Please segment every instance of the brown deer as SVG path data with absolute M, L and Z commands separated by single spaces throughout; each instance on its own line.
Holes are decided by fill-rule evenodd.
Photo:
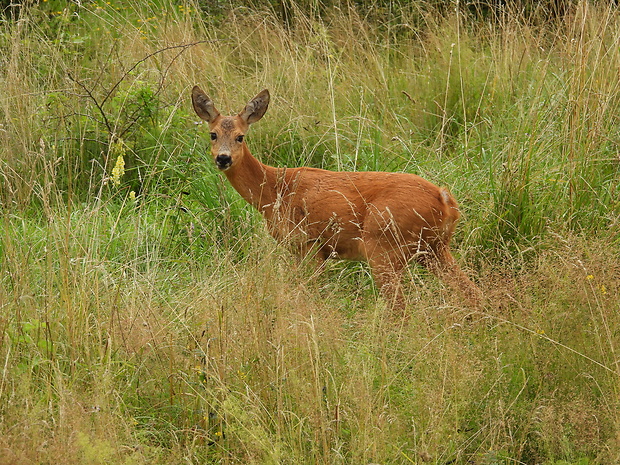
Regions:
M 303 257 L 312 252 L 321 265 L 328 258 L 368 261 L 376 284 L 387 303 L 400 307 L 403 303 L 401 284 L 402 273 L 409 262 L 416 261 L 462 292 L 471 304 L 477 305 L 481 292 L 459 267 L 450 252 L 449 243 L 460 215 L 457 203 L 448 190 L 437 186 L 415 174 L 380 172 L 336 172 L 309 167 L 279 168 L 263 164 L 252 155 L 244 139 L 250 125 L 261 119 L 267 110 L 270 98 L 268 90 L 264 90 L 251 100 L 237 116 L 222 116 L 209 97 L 196 85 L 192 91 L 193 107 L 199 117 L 209 123 L 214 162 L 242 197 L 261 212 L 273 237 L 289 244 Z

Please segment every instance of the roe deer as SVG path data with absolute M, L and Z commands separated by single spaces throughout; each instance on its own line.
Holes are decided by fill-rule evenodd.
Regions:
M 279 168 L 265 165 L 252 156 L 243 138 L 250 125 L 260 120 L 267 110 L 270 98 L 268 90 L 264 90 L 251 100 L 237 116 L 221 116 L 210 98 L 196 85 L 192 91 L 193 107 L 198 116 L 209 123 L 214 162 L 242 197 L 261 212 L 273 237 L 291 244 L 302 257 L 313 251 L 320 263 L 329 258 L 368 261 L 376 284 L 387 303 L 399 307 L 404 303 L 400 282 L 403 271 L 409 262 L 415 260 L 454 287 L 460 289 L 471 304 L 477 305 L 481 292 L 459 267 L 449 250 L 449 243 L 460 215 L 456 201 L 449 192 L 414 174 L 381 172 L 336 172 L 309 167 Z

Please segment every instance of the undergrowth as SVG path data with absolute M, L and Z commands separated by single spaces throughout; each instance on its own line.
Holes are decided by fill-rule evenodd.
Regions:
M 324 9 L 321 2 L 287 3 L 287 11 L 267 5 L 158 1 L 131 4 L 96 1 L 70 3 L 52 0 L 9 7 L 0 21 L 0 374 L 0 463 L 268 463 L 605 464 L 620 461 L 618 438 L 619 216 L 619 19 L 615 8 L 575 1 L 565 11 L 447 8 L 433 2 L 417 2 L 417 6 L 355 3 Z M 192 112 L 188 93 L 195 83 L 207 90 L 224 113 L 236 112 L 263 87 L 274 96 L 268 114 L 247 136 L 250 148 L 263 162 L 279 166 L 308 165 L 330 169 L 408 171 L 450 188 L 464 213 L 453 245 L 460 261 L 487 294 L 486 307 L 473 313 L 435 279 L 412 265 L 407 281 L 407 319 L 393 319 L 376 293 L 365 264 L 333 262 L 318 276 L 268 237 L 260 218 L 212 168 L 205 130 Z

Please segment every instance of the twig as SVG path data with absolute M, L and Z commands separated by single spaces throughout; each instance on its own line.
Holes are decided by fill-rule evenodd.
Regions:
M 194 43 L 191 44 L 187 44 L 183 46 L 176 46 L 161 50 L 168 50 L 176 48 L 182 48 L 172 59 L 168 65 L 162 73 L 157 90 L 155 91 L 154 96 L 158 96 L 162 90 L 164 86 L 164 82 L 167 75 L 172 65 L 181 54 L 189 47 L 207 41 L 203 41 Z M 138 120 L 139 118 L 139 113 L 141 109 L 137 109 L 129 118 L 132 122 L 120 133 L 119 138 L 123 138 L 125 134 L 129 131 Z M 130 69 L 127 73 L 128 73 L 132 70 Z M 155 54 L 151 54 L 151 58 L 152 56 Z
M 93 102 L 100 113 L 102 115 L 103 121 L 107 129 L 110 134 L 113 132 L 112 127 L 109 122 L 105 112 L 102 106 L 104 104 L 100 104 L 96 98 L 92 93 L 83 83 L 76 79 L 68 72 L 68 76 L 71 81 L 75 83 L 79 86 L 86 92 L 88 96 Z
M 187 48 L 204 43 L 213 42 L 214 38 L 209 40 L 204 40 L 195 42 L 188 44 L 184 44 L 166 47 L 158 50 L 146 56 L 137 62 L 124 73 L 124 74 L 115 84 L 109 91 L 101 103 L 103 106 L 108 99 L 125 78 L 138 66 L 150 58 L 166 51 L 181 48 L 182 48 L 184 52 Z
M 114 133 L 114 129 L 110 123 L 104 110 L 104 106 L 114 92 L 132 71 L 149 59 L 159 54 L 170 50 L 181 49 L 168 65 L 164 71 L 161 78 L 155 95 L 159 94 L 163 87 L 163 82 L 172 64 L 184 51 L 193 46 L 205 43 L 213 42 L 217 39 L 210 39 L 184 44 L 165 47 L 149 54 L 136 62 L 127 70 L 124 73 L 108 91 L 103 99 L 99 102 L 91 90 L 83 83 L 68 73 L 69 79 L 83 89 L 86 93 L 88 97 L 93 103 L 103 118 L 102 122 L 106 128 L 110 136 Z M 121 137 L 129 131 L 139 119 L 139 109 L 129 116 L 129 125 L 123 129 L 118 137 Z

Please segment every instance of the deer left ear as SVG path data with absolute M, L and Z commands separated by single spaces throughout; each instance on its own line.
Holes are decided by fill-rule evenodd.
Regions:
M 269 103 L 270 98 L 269 91 L 265 89 L 255 96 L 246 106 L 243 111 L 239 113 L 239 117 L 248 124 L 251 124 L 261 119 L 267 110 Z

